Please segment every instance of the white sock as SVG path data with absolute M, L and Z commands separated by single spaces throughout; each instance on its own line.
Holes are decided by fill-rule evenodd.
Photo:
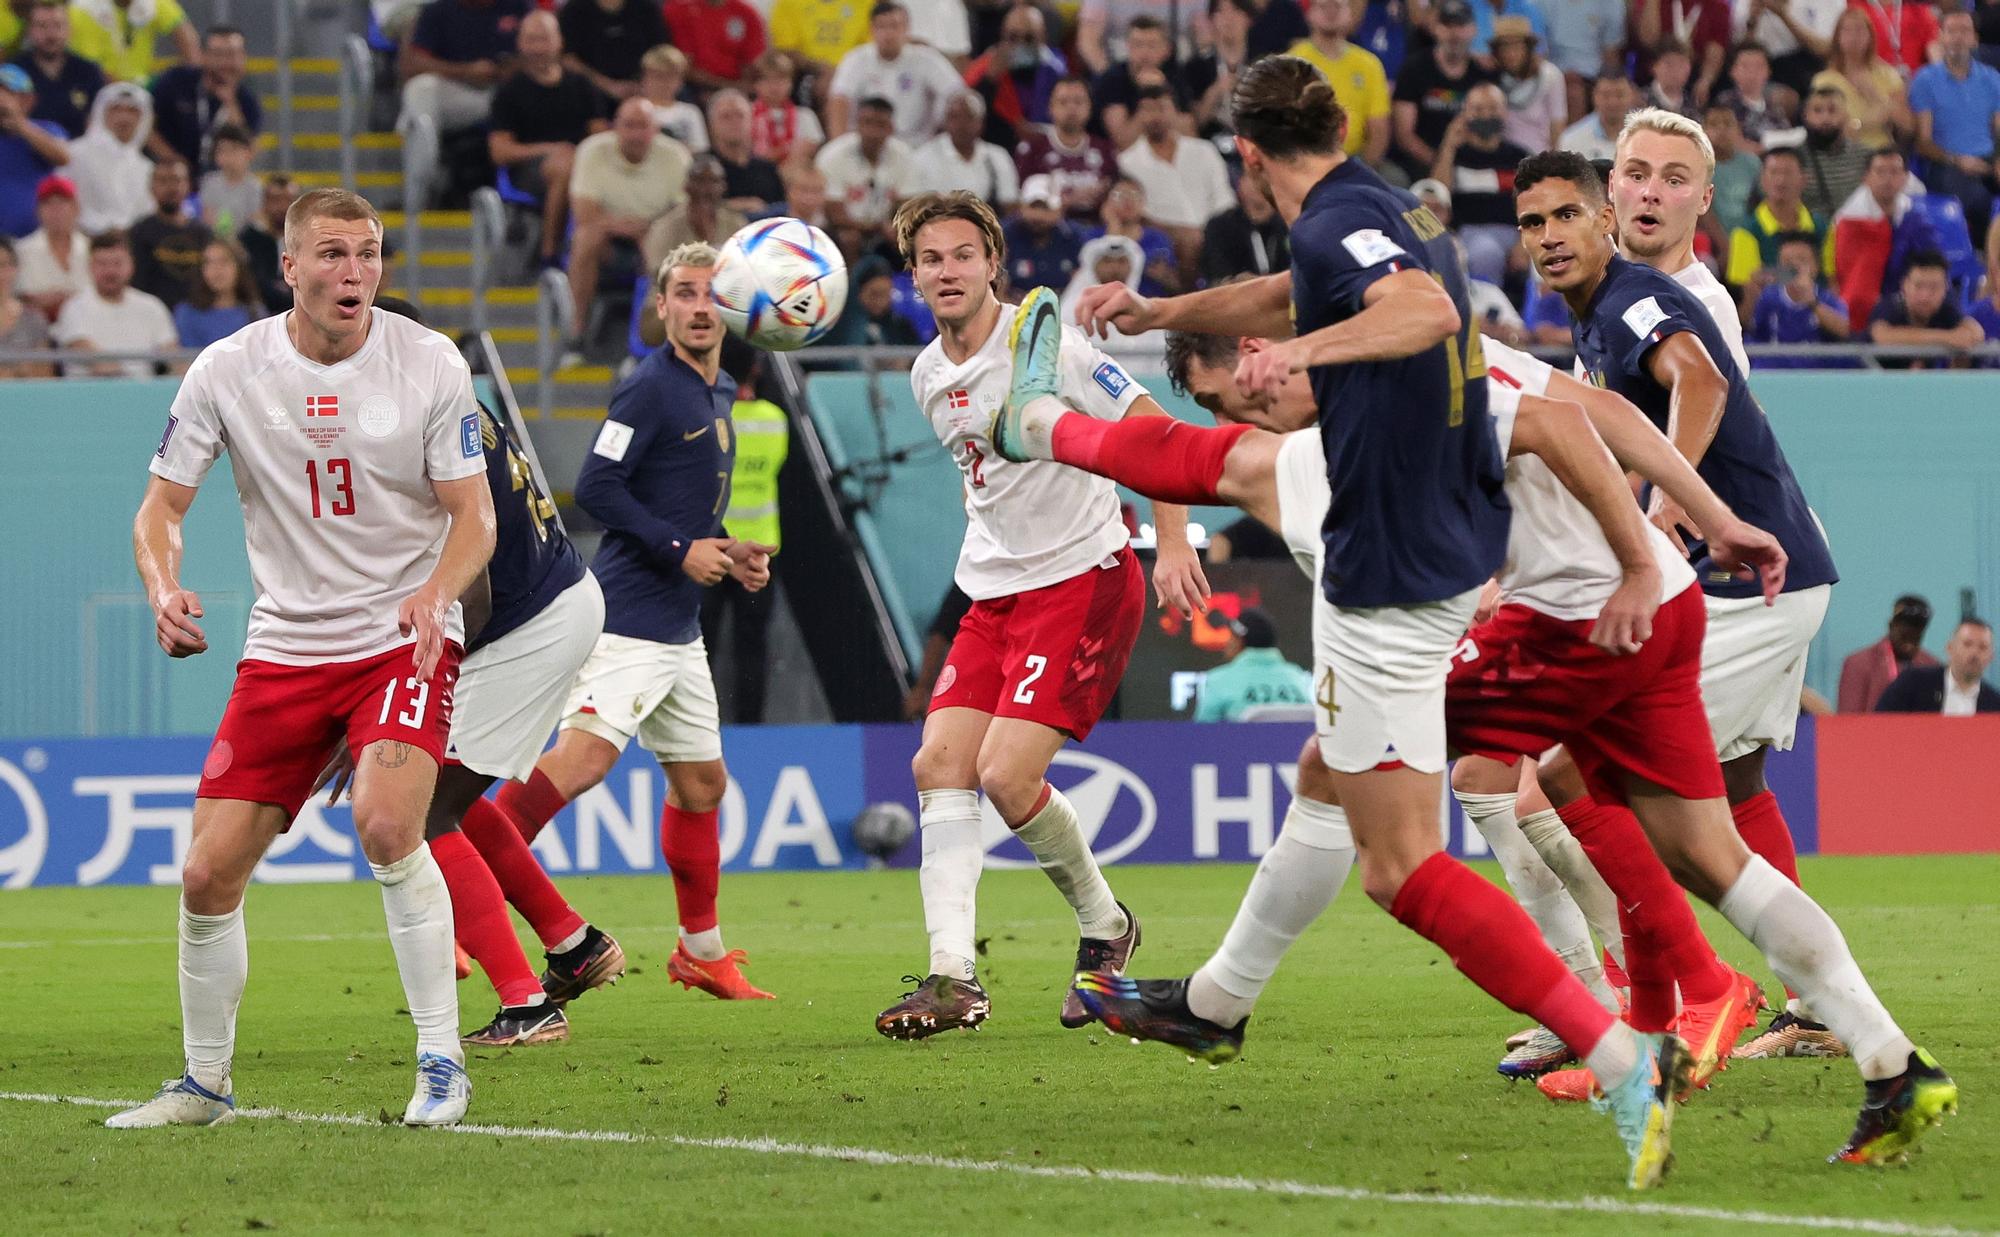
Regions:
M 1294 796 L 1277 841 L 1264 856 L 1219 949 L 1189 982 L 1189 1008 L 1198 1016 L 1229 1028 L 1248 1015 L 1292 943 L 1311 925 L 1337 895 L 1355 864 L 1355 850 L 1343 808 Z
M 1560 880 L 1526 836 L 1516 819 L 1516 794 L 1481 794 L 1453 791 L 1467 817 L 1486 840 L 1519 904 L 1535 923 L 1549 947 L 1607 1010 L 1617 1013 L 1617 999 L 1607 983 L 1588 922 Z
M 388 930 L 411 1017 L 417 1028 L 418 1051 L 436 1053 L 462 1064 L 454 958 L 454 924 L 447 886 L 427 844 L 422 842 L 409 855 L 389 865 L 370 865 L 381 888 Z
M 726 955 L 719 926 L 692 934 L 681 928 L 678 933 L 679 941 L 689 954 L 702 961 L 718 961 Z
M 1520 819 L 1518 824 L 1521 831 L 1560 880 L 1604 948 L 1621 967 L 1625 964 L 1624 941 L 1615 898 L 1555 809 L 1549 808 Z
M 1865 1079 L 1873 1081 L 1901 1074 L 1913 1047 L 1867 983 L 1836 924 L 1812 898 L 1754 853 L 1742 873 L 1719 902 L 1718 910 L 1761 950 L 1774 973 L 1815 1011 L 1825 1025 L 1849 1047 Z
M 974 953 L 975 895 L 984 860 L 978 794 L 970 789 L 919 790 L 922 849 L 920 884 L 931 953 L 929 972 L 967 981 L 975 979 Z
M 1629 1026 L 1621 1022 L 1615 1022 L 1608 1033 L 1584 1057 L 1584 1063 L 1590 1070 L 1598 1086 L 1608 1092 L 1625 1083 L 1639 1064 L 1639 1046 L 1636 1036 Z
M 1129 930 L 1129 921 L 1117 904 L 1082 834 L 1075 809 L 1061 792 L 1050 785 L 1046 804 L 1013 833 L 1035 856 L 1041 868 L 1075 910 L 1082 937 L 1105 940 L 1119 938 Z
M 187 1071 L 198 1084 L 219 1095 L 229 1095 L 237 1014 L 247 978 L 247 942 L 241 906 L 224 915 L 197 915 L 181 904 L 178 937 L 179 983 Z

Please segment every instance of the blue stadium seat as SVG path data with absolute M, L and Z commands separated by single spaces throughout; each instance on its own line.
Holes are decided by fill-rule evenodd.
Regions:
M 938 335 L 934 315 L 930 309 L 916 293 L 912 275 L 907 271 L 899 271 L 892 276 L 893 295 L 892 304 L 893 311 L 909 322 L 916 331 L 920 339 L 927 343 Z
M 1930 193 L 1911 197 L 1911 211 L 1920 217 L 1929 228 L 1948 266 L 1950 276 L 1962 299 L 1974 296 L 1985 271 L 1984 257 L 1972 242 L 1962 202 L 1953 195 Z

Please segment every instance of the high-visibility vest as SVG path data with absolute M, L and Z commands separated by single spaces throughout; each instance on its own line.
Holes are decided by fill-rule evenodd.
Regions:
M 789 422 L 784 410 L 767 400 L 738 400 L 733 406 L 731 415 L 737 439 L 730 500 L 724 519 L 726 531 L 732 537 L 748 539 L 775 547 L 780 544 L 780 520 L 778 504 L 778 474 L 786 459 L 789 445 Z

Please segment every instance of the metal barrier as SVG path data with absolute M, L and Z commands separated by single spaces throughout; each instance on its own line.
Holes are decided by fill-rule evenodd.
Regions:
M 292 58 L 295 46 L 294 27 L 298 11 L 305 0 L 280 0 L 275 7 L 276 74 L 278 99 L 277 146 L 280 169 L 289 173 L 294 169 L 294 90 Z
M 339 136 L 341 146 L 339 158 L 342 185 L 351 192 L 357 189 L 358 165 L 357 137 L 366 127 L 372 105 L 375 80 L 374 55 L 363 36 L 350 34 L 343 39 L 338 78 Z
M 405 219 L 404 258 L 404 288 L 408 299 L 421 306 L 423 280 L 421 215 L 428 199 L 431 164 L 438 156 L 441 147 L 436 122 L 428 115 L 412 114 L 404 117 L 403 178 L 403 207 Z
M 562 269 L 550 268 L 543 271 L 536 284 L 536 357 L 538 372 L 538 418 L 552 419 L 555 409 L 555 375 L 565 342 L 574 336 L 578 328 L 574 320 L 574 308 L 569 281 Z
M 507 222 L 505 204 L 495 188 L 483 185 L 471 194 L 470 265 L 470 330 L 475 333 L 487 331 L 489 314 L 487 294 L 494 281 L 494 266 L 497 258 L 504 252 Z

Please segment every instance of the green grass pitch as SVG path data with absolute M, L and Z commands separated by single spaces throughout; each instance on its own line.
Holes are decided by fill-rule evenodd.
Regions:
M 1775 1216 L 1816 1217 L 1822 1228 L 1883 1232 L 2000 1229 L 2000 1078 L 1993 993 L 2000 989 L 2000 858 L 1807 860 L 1804 879 L 1835 915 L 1890 1008 L 1959 1078 L 1965 1106 L 1902 1167 L 1862 1170 L 1823 1163 L 1847 1132 L 1861 1091 L 1849 1061 L 1740 1062 L 1679 1114 L 1676 1169 L 1663 1190 L 1631 1197 L 1620 1186 L 1624 1158 L 1608 1119 L 1495 1075 L 1503 1038 L 1521 1024 L 1351 888 L 1295 950 L 1252 1021 L 1245 1059 L 1217 1071 L 1095 1029 L 1062 1031 L 1055 1018 L 1074 943 L 1074 920 L 1038 873 L 989 873 L 980 890 L 993 1018 L 984 1030 L 909 1044 L 881 1040 L 871 1022 L 926 957 L 914 872 L 727 877 L 723 929 L 780 1001 L 725 1005 L 667 984 L 673 895 L 665 877 L 565 880 L 577 908 L 622 939 L 637 973 L 574 1004 L 571 1043 L 472 1056 L 473 1121 L 502 1128 L 482 1133 L 415 1131 L 376 1123 L 408 1099 L 412 1042 L 374 888 L 256 886 L 247 903 L 253 968 L 240 1020 L 236 1087 L 244 1105 L 362 1119 L 350 1125 L 271 1117 L 205 1131 L 107 1132 L 101 1108 L 20 1099 L 33 1094 L 139 1099 L 180 1066 L 171 889 L 36 890 L 0 894 L 0 973 L 14 1011 L 0 1060 L 0 1222 L 8 1233 L 329 1232 L 473 1233 L 1320 1232 L 1782 1232 Z M 1250 874 L 1233 867 L 1112 869 L 1112 883 L 1146 926 L 1136 974 L 1186 974 L 1217 942 Z M 1723 955 L 1769 981 L 1747 944 L 1709 914 L 1704 919 Z M 495 1003 L 478 975 L 460 986 L 463 1026 L 478 1025 Z M 1292 1185 L 1290 1193 L 1196 1180 L 1221 1176 Z M 603 1140 L 528 1138 L 535 1128 L 617 1135 Z M 1603 1210 L 1543 1207 L 1541 1202 L 1609 1199 Z

